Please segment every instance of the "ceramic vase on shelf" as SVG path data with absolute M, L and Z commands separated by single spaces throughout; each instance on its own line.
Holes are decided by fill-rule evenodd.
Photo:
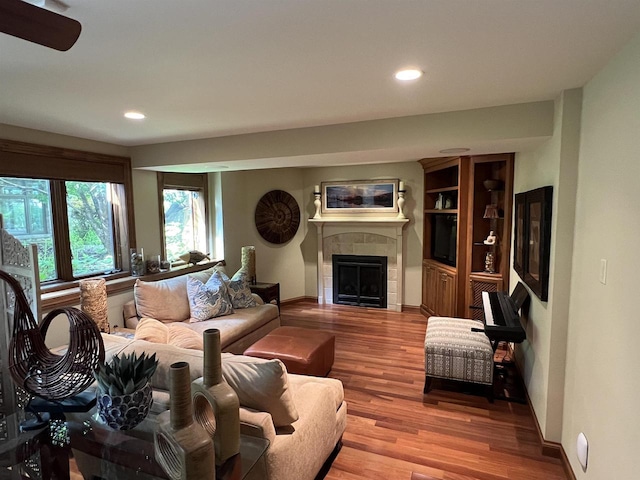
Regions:
M 145 265 L 143 249 L 141 248 L 138 252 L 138 249 L 132 248 L 130 251 L 130 270 L 132 276 L 141 276 L 145 275 Z
M 240 436 L 239 403 L 238 396 L 222 377 L 222 368 L 220 338 L 220 331 L 216 329 L 208 329 L 203 333 L 204 355 L 204 363 L 203 376 L 192 383 L 192 395 L 195 420 L 204 428 L 214 441 L 216 463 L 220 465 L 240 451 Z
M 170 370 L 170 410 L 164 412 L 158 416 L 158 426 L 154 434 L 154 438 L 156 458 L 171 480 L 185 480 L 208 479 L 215 480 L 215 452 L 213 442 L 209 435 L 200 424 L 194 421 L 191 394 L 191 384 L 189 366 L 188 362 L 178 362 L 171 365 Z

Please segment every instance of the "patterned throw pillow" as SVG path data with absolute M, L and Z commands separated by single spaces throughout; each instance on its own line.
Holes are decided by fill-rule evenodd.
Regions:
M 227 286 L 230 298 L 234 309 L 239 308 L 237 309 L 253 307 L 257 305 L 255 300 L 252 296 L 249 286 L 250 282 L 249 276 L 247 271 L 242 268 L 235 273 L 231 279 L 222 271 L 219 271 Z
M 190 308 L 191 322 L 196 322 L 233 313 L 233 309 L 225 282 L 219 273 L 215 272 L 205 284 L 189 275 L 187 279 L 187 292 Z

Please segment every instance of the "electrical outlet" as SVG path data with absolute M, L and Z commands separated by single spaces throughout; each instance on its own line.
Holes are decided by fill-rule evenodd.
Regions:
M 599 279 L 600 283 L 605 284 L 606 284 L 607 268 L 607 260 L 605 259 L 601 259 L 600 262 L 600 272 Z
M 578 459 L 582 468 L 585 473 L 587 468 L 588 462 L 588 441 L 584 433 L 580 432 L 577 438 L 576 447 L 576 451 Z

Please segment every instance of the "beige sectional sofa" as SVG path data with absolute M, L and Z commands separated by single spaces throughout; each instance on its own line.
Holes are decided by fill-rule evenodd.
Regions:
M 265 471 L 258 472 L 251 478 L 273 480 L 313 480 L 339 443 L 346 426 L 346 406 L 342 383 L 336 379 L 287 374 L 284 365 L 278 360 L 266 360 L 238 355 L 223 354 L 223 374 L 240 398 L 240 416 L 242 433 L 264 438 L 271 442 L 265 454 Z M 203 352 L 199 351 L 103 334 L 107 361 L 116 353 L 155 352 L 159 361 L 159 366 L 152 380 L 154 391 L 152 411 L 158 412 L 169 408 L 169 366 L 176 361 L 185 361 L 189 363 L 192 380 L 202 376 Z
M 138 279 L 134 287 L 134 300 L 124 304 L 124 315 L 125 327 L 135 329 L 143 318 L 153 318 L 165 324 L 180 322 L 201 337 L 205 330 L 212 328 L 220 329 L 222 351 L 241 354 L 248 347 L 280 325 L 279 308 L 272 304 L 266 304 L 256 295 L 252 295 L 258 305 L 254 307 L 235 309 L 232 314 L 201 321 L 191 319 L 187 287 L 188 275 L 205 283 L 212 274 L 216 266 L 207 270 L 163 280 L 149 282 Z

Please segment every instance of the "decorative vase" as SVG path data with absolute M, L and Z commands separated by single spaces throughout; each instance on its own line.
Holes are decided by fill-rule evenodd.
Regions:
M 91 317 L 98 327 L 101 333 L 110 333 L 110 327 L 108 321 L 106 281 L 103 277 L 98 279 L 84 279 L 79 281 L 80 295 L 80 306 L 82 311 Z
M 130 270 L 132 276 L 141 276 L 145 275 L 145 266 L 143 249 L 140 249 L 140 252 L 136 251 L 138 250 L 133 248 L 130 251 Z
M 495 258 L 493 253 L 491 252 L 487 252 L 485 258 L 485 272 L 490 273 L 495 273 Z
M 256 284 L 256 269 L 255 250 L 255 246 L 243 246 L 241 249 L 241 262 L 242 268 L 246 268 L 250 281 L 250 283 L 254 285 Z
M 135 427 L 147 417 L 152 401 L 152 388 L 149 382 L 145 386 L 131 394 L 115 396 L 112 396 L 107 393 L 102 393 L 99 388 L 97 395 L 97 409 L 100 420 L 111 428 L 118 430 L 128 430 Z
M 222 370 L 220 336 L 220 331 L 216 329 L 209 329 L 204 332 L 204 376 L 192 382 L 192 394 L 195 419 L 207 432 L 214 441 L 216 463 L 220 465 L 240 451 L 239 399 L 235 391 L 222 379 Z
M 164 412 L 158 416 L 158 426 L 154 433 L 154 439 L 156 458 L 158 462 L 172 480 L 185 480 L 208 479 L 215 480 L 215 452 L 213 442 L 209 435 L 200 424 L 194 422 L 191 395 L 191 386 L 189 366 L 188 362 L 178 362 L 170 365 L 170 410 Z

